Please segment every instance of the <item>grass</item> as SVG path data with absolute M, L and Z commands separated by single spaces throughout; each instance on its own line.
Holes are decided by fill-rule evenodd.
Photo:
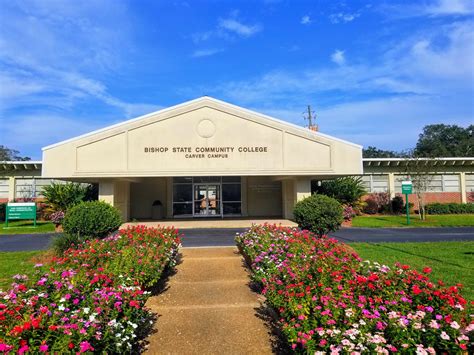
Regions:
M 20 252 L 0 252 L 0 289 L 8 289 L 12 282 L 13 282 L 12 277 L 13 275 L 20 274 L 32 275 L 34 271 L 34 267 L 35 263 L 34 258 L 40 256 L 45 251 L 24 251 Z
M 410 225 L 407 226 L 406 220 L 406 216 L 381 215 L 369 216 L 357 216 L 352 221 L 352 226 L 357 227 L 384 228 L 382 227 L 446 227 L 467 226 L 474 226 L 474 214 L 462 214 L 458 215 L 428 215 L 426 221 L 421 221 L 418 215 L 410 215 Z
M 55 226 L 52 222 L 46 221 L 37 221 L 37 225 L 35 229 L 33 221 L 13 221 L 8 223 L 8 228 L 5 228 L 5 223 L 0 223 L 0 234 L 21 234 L 42 233 L 55 232 Z
M 467 241 L 465 242 L 434 242 L 412 243 L 351 243 L 351 245 L 363 259 L 379 262 L 389 266 L 393 266 L 397 262 L 408 265 L 421 271 L 426 266 L 432 268 L 431 278 L 435 281 L 442 280 L 448 285 L 455 285 L 459 283 L 463 284 L 462 294 L 469 300 L 474 300 L 474 241 Z

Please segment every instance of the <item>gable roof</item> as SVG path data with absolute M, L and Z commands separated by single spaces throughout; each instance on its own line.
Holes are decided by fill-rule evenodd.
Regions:
M 279 119 L 251 110 L 220 100 L 207 96 L 203 96 L 198 98 L 176 105 L 134 118 L 127 120 L 81 135 L 41 148 L 43 151 L 68 143 L 84 138 L 92 136 L 99 133 L 103 133 L 113 129 L 119 128 L 134 123 L 159 115 L 167 113 L 193 105 L 200 104 L 204 107 L 206 106 L 215 107 L 232 109 L 250 115 L 255 116 L 261 119 L 268 121 L 269 124 L 276 123 L 298 130 L 305 134 L 312 134 L 316 136 L 344 143 L 359 148 L 363 146 L 347 141 L 325 134 L 316 131 L 312 131 L 304 127 Z

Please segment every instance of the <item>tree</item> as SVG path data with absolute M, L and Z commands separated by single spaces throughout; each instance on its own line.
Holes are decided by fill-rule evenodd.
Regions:
M 428 160 L 418 156 L 413 151 L 411 157 L 407 158 L 405 170 L 407 177 L 407 179 L 412 181 L 412 187 L 417 199 L 419 208 L 419 215 L 421 220 L 425 220 L 426 216 L 425 210 L 426 202 L 425 197 L 426 193 L 430 191 L 431 184 L 435 176 L 432 172 L 432 168 L 433 164 L 436 159 L 432 159 Z
M 359 201 L 367 192 L 364 187 L 363 182 L 361 177 L 353 177 L 350 176 L 346 177 L 342 177 L 335 179 L 322 181 L 320 185 L 314 184 L 312 190 L 316 191 L 318 194 L 322 194 L 334 198 L 342 204 L 346 204 L 350 205 L 354 207 Z
M 420 135 L 415 150 L 415 154 L 420 157 L 466 157 L 474 155 L 474 138 L 473 134 L 474 130 L 474 124 L 464 128 L 456 125 L 434 124 L 425 126 L 422 133 Z
M 396 151 L 385 150 L 379 149 L 373 146 L 369 146 L 368 148 L 364 149 L 363 150 L 363 157 L 366 158 L 395 158 L 400 156 L 400 153 L 394 152 Z
M 9 148 L 3 145 L 0 145 L 0 161 L 28 161 L 32 159 L 28 157 L 23 157 L 19 156 L 19 151 L 12 149 Z

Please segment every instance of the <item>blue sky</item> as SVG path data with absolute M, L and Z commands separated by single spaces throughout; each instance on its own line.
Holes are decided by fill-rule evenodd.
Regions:
M 399 150 L 413 147 L 423 126 L 434 123 L 456 124 L 465 126 L 474 122 L 474 0 L 374 1 L 271 1 L 215 1 L 24 0 L 0 2 L 0 143 L 40 160 L 42 146 L 204 95 L 208 95 L 300 125 L 304 124 L 302 113 L 308 104 L 313 105 L 321 132 L 368 146 Z

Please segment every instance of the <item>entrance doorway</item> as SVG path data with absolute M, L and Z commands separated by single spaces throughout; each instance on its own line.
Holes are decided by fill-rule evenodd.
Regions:
M 194 196 L 193 215 L 197 217 L 221 216 L 221 184 L 194 184 Z

